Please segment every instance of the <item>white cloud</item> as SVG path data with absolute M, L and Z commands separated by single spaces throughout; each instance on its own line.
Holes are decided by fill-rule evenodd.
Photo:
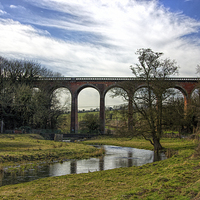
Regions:
M 18 7 L 14 5 L 9 5 L 11 6 L 9 7 L 14 9 Z
M 0 10 L 0 15 L 2 15 L 6 14 L 6 12 L 2 10 Z
M 176 60 L 181 67 L 180 72 L 180 76 L 195 76 L 195 68 L 199 61 L 200 48 L 199 47 L 200 42 L 199 38 L 194 36 L 192 39 L 183 36 L 199 32 L 200 23 L 179 13 L 172 13 L 163 7 L 158 5 L 157 1 L 133 1 L 126 0 L 122 1 L 118 0 L 113 1 L 103 0 L 99 1 L 91 0 L 84 1 L 80 0 L 75 1 L 73 0 L 50 0 L 30 1 L 26 1 L 32 3 L 36 6 L 61 13 L 53 18 L 47 18 L 38 15 L 28 19 L 27 22 L 38 25 L 59 29 L 66 31 L 73 31 L 85 34 L 97 35 L 97 41 L 92 40 L 80 41 L 78 37 L 74 42 L 62 38 L 58 39 L 52 38 L 48 31 L 36 29 L 32 26 L 25 25 L 13 20 L 0 20 L 0 38 L 2 38 L 0 45 L 0 54 L 7 57 L 10 56 L 21 58 L 27 58 L 36 60 L 56 71 L 62 72 L 65 76 L 132 76 L 129 66 L 137 62 L 137 58 L 134 54 L 138 48 L 151 48 L 155 51 L 159 51 L 163 52 L 165 56 Z
M 26 8 L 22 6 L 18 5 L 19 6 L 14 5 L 10 5 L 11 10 L 12 9 L 15 9 L 26 10 Z
M 2 5 L 0 1 L 0 16 L 6 14 L 7 14 L 5 10 L 4 12 L 4 7 Z

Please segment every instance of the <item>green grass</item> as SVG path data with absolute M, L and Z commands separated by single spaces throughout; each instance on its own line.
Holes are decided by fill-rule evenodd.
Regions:
M 99 155 L 100 152 L 94 147 L 82 144 L 72 143 L 56 142 L 48 140 L 45 140 L 40 136 L 36 134 L 0 134 L 0 161 L 2 165 L 15 164 L 17 162 L 44 161 L 44 160 L 49 161 L 64 159 L 89 158 L 93 156 Z
M 153 150 L 153 147 L 150 143 L 150 142 L 143 139 L 138 138 L 128 139 L 130 138 L 125 138 L 107 137 L 99 137 L 94 140 L 91 140 L 85 141 L 82 143 L 89 144 L 101 144 L 112 145 L 130 147 L 142 149 Z M 196 147 L 197 143 L 197 141 L 196 140 L 192 140 L 175 138 L 165 138 L 161 139 L 161 144 L 164 148 L 169 149 L 179 150 L 184 149 L 193 149 Z
M 194 155 L 195 148 L 197 144 L 197 141 L 172 139 L 164 139 L 162 142 L 163 146 L 174 149 L 178 153 L 168 159 L 161 161 L 148 164 L 138 167 L 122 168 L 85 174 L 80 174 L 70 175 L 40 179 L 32 182 L 7 186 L 0 187 L 0 198 L 4 199 L 80 199 L 142 199 L 162 200 L 169 199 L 200 199 L 200 157 Z M 148 148 L 149 146 L 148 142 L 140 139 L 134 140 L 121 139 L 101 138 L 95 142 L 107 143 L 111 143 L 122 146 L 127 145 L 134 147 L 139 144 L 141 148 L 145 147 Z

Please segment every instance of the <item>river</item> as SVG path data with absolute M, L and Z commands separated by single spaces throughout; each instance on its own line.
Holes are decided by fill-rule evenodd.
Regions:
M 11 174 L 5 173 L 0 173 L 0 186 L 19 183 L 26 182 L 46 177 L 58 176 L 70 174 L 75 174 L 92 172 L 124 167 L 139 166 L 156 161 L 167 159 L 164 153 L 159 154 L 159 156 L 155 156 L 153 151 L 133 148 L 107 145 L 104 145 L 105 151 L 105 155 L 99 158 L 91 158 L 89 159 L 64 161 L 63 163 L 43 164 L 39 165 L 35 168 L 27 170 L 24 170 L 20 172 Z

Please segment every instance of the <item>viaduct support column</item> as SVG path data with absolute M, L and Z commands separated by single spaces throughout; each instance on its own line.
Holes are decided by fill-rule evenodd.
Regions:
M 75 93 L 73 93 L 72 96 L 71 112 L 71 127 L 70 129 L 71 133 L 77 133 L 78 131 L 78 107 L 77 94 Z
M 187 115 L 188 109 L 188 107 L 191 102 L 191 94 L 188 94 L 187 98 L 185 95 L 184 98 L 184 114 Z
M 132 97 L 133 99 L 133 94 L 131 94 L 133 93 L 129 94 L 128 107 L 128 129 L 129 131 L 133 131 L 133 102 Z
M 105 132 L 105 98 L 103 94 L 101 92 L 100 97 L 100 130 L 101 134 L 104 134 Z

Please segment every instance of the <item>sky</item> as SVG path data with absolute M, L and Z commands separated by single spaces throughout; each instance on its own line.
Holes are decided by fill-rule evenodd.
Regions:
M 93 0 L 0 0 L 0 55 L 6 58 L 31 60 L 39 63 L 43 66 L 60 73 L 64 76 L 73 77 L 114 77 L 133 76 L 129 66 L 138 63 L 136 51 L 141 48 L 150 48 L 156 52 L 164 52 L 163 58 L 169 58 L 176 61 L 179 66 L 179 77 L 197 77 L 196 68 L 200 61 L 200 0 Z

